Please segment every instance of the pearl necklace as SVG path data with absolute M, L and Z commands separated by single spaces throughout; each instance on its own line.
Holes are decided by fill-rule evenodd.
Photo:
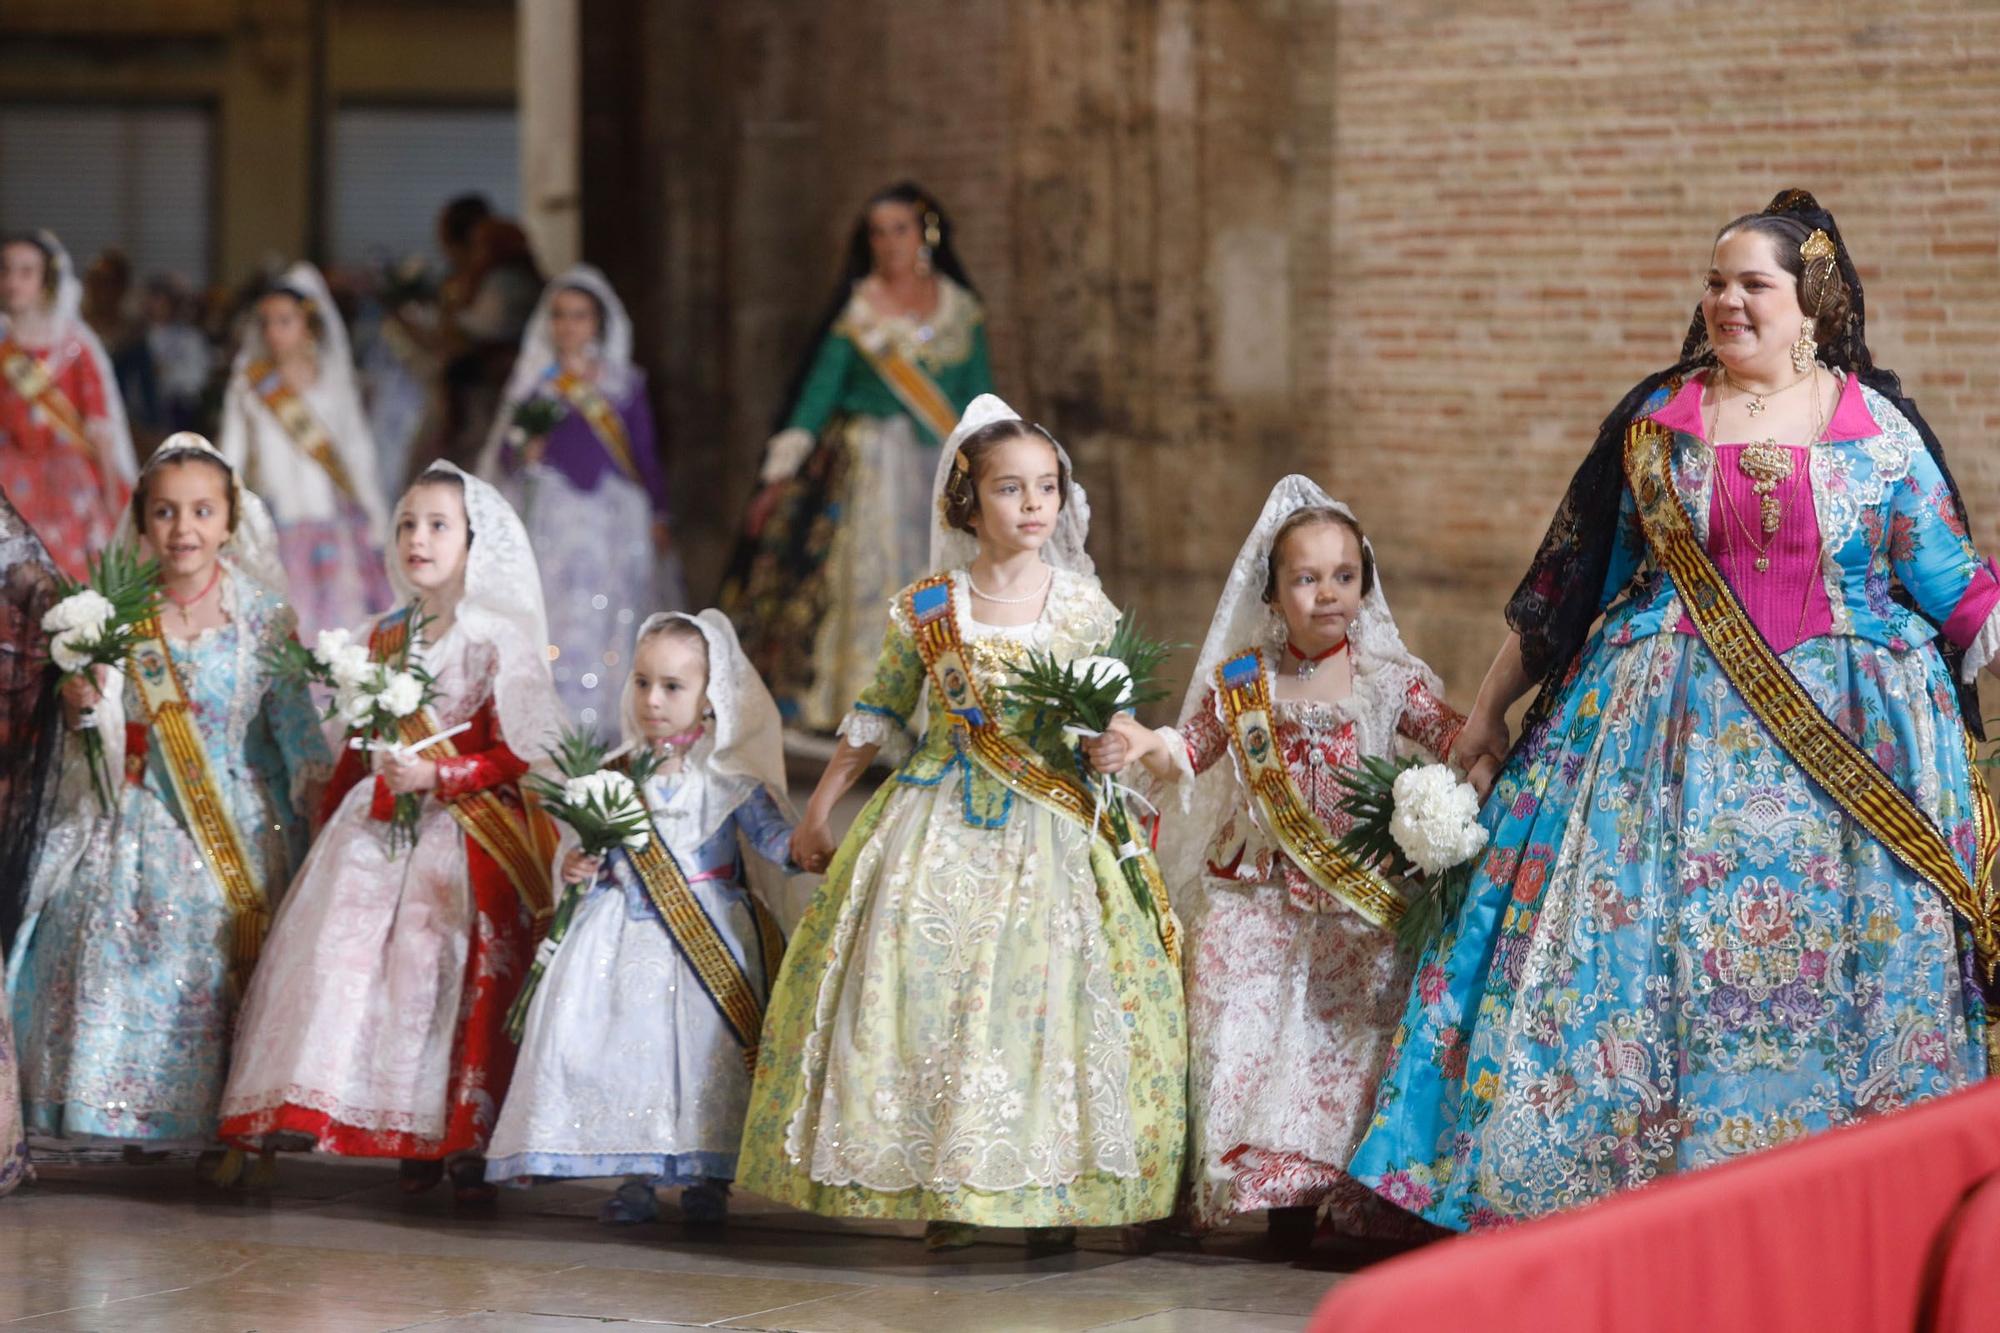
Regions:
M 994 595 L 982 590 L 967 570 L 967 583 L 972 593 L 983 600 L 995 605 L 1019 605 L 1031 602 L 1041 597 L 1051 585 L 1055 571 L 1053 566 L 1047 566 L 1046 576 L 1034 590 L 1024 595 L 1015 597 L 1003 597 Z

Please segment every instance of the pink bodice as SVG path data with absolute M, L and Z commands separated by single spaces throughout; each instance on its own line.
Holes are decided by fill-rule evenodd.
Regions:
M 1746 443 L 1716 444 L 1710 486 L 1706 549 L 1755 624 L 1775 651 L 1782 653 L 1804 641 L 1830 632 L 1834 620 L 1822 568 L 1822 538 L 1811 479 L 1811 451 L 1803 446 L 1782 446 L 1793 461 L 1791 471 L 1771 492 L 1781 507 L 1780 527 L 1766 541 L 1755 482 L 1739 465 Z M 1845 381 L 1821 440 L 1863 438 L 1880 432 L 1851 375 Z M 1705 440 L 1704 381 L 1694 376 L 1652 418 L 1664 425 Z M 1684 612 L 1675 629 L 1692 636 L 1697 630 Z

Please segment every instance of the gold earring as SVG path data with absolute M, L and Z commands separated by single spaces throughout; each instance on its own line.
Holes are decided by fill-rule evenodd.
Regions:
M 1814 337 L 1816 322 L 1812 317 L 1802 318 L 1800 335 L 1791 348 L 1791 359 L 1796 371 L 1802 375 L 1813 369 L 1817 357 L 1818 345 Z

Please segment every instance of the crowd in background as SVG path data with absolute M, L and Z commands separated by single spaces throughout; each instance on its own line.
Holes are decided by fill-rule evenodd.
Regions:
M 360 386 L 381 460 L 377 478 L 391 501 L 409 476 L 439 458 L 472 467 L 485 440 L 543 278 L 519 223 L 497 214 L 485 197 L 470 193 L 450 200 L 438 215 L 436 238 L 441 265 L 420 254 L 325 269 L 326 284 L 350 333 Z M 83 316 L 110 356 L 141 463 L 165 437 L 184 429 L 215 437 L 230 369 L 256 301 L 286 265 L 277 258 L 240 285 L 197 288 L 177 272 L 138 274 L 124 251 L 109 247 L 90 259 L 83 269 Z

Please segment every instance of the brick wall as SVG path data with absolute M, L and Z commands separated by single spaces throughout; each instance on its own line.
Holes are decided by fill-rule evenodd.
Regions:
M 2000 374 L 1990 353 L 2000 336 L 2000 7 L 1902 4 L 1400 3 L 1177 0 L 849 0 L 837 6 L 667 0 L 646 13 L 645 141 L 654 153 L 649 256 L 603 256 L 643 278 L 640 317 L 668 379 L 667 417 L 698 585 L 711 577 L 781 390 L 826 295 L 855 205 L 874 186 L 911 174 L 950 204 L 970 270 L 988 298 L 1000 388 L 1069 443 L 1098 514 L 1093 544 L 1111 593 L 1181 639 L 1198 639 L 1228 561 L 1277 475 L 1306 470 L 1355 505 L 1375 538 L 1406 635 L 1467 701 L 1502 630 L 1499 611 L 1598 420 L 1632 381 L 1677 351 L 1716 224 L 1797 183 L 1834 208 L 1863 267 L 1877 358 L 1901 371 L 1948 445 L 1985 545 L 2000 551 Z

